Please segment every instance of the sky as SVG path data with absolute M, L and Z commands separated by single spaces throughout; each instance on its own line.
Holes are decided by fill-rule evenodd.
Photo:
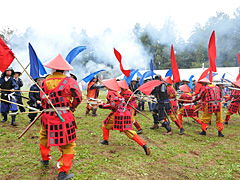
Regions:
M 131 30 L 136 23 L 140 23 L 141 27 L 145 27 L 145 25 L 149 23 L 158 29 L 161 29 L 167 17 L 170 17 L 174 21 L 181 37 L 187 40 L 193 27 L 196 23 L 205 24 L 209 17 L 216 15 L 216 11 L 223 12 L 232 17 L 236 8 L 240 7 L 240 0 L 189 0 L 174 0 L 168 1 L 164 0 L 123 0 L 119 1 L 109 0 L 89 0 L 85 1 L 79 0 L 25 0 L 10 0 L 0 0 L 1 9 L 0 14 L 0 29 L 5 26 L 16 29 L 18 33 L 23 33 L 30 26 L 36 29 L 40 32 L 51 34 L 62 34 L 63 36 L 68 33 L 74 28 L 80 31 L 84 28 L 90 37 L 103 33 L 105 29 L 110 28 L 115 33 L 120 33 Z

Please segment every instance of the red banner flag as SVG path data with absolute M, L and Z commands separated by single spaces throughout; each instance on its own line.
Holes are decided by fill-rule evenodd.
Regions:
M 123 74 L 128 78 L 130 75 L 131 71 L 129 70 L 124 70 L 123 66 L 122 65 L 122 61 L 121 63 L 122 58 L 121 54 L 114 48 L 114 53 L 120 64 L 120 68 Z
M 163 82 L 159 80 L 154 80 L 147 82 L 140 86 L 138 89 L 140 91 L 147 95 L 150 95 L 154 88 L 157 86 L 161 85 Z
M 217 56 L 216 57 L 216 52 L 215 37 L 215 31 L 213 31 L 209 41 L 208 50 L 209 57 L 209 61 L 210 67 L 213 72 L 217 72 L 215 61 Z
M 198 81 L 206 77 L 210 70 L 210 67 L 204 71 L 199 78 Z M 195 94 L 198 94 L 200 89 L 202 85 L 199 83 L 197 83 L 195 89 Z M 210 75 L 209 76 L 210 78 Z
M 14 59 L 14 54 L 2 39 L 0 36 L 0 63 L 1 63 L 0 67 L 0 71 L 3 72 L 8 68 Z
M 239 65 L 239 73 L 236 79 L 237 82 L 240 78 L 240 54 L 238 53 L 237 53 Z
M 179 72 L 175 56 L 174 52 L 173 45 L 171 45 L 171 64 L 173 77 L 173 81 L 176 82 L 180 82 L 181 81 L 180 78 Z

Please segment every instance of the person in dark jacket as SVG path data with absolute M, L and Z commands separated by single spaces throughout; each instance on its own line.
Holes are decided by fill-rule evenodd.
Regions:
M 14 79 L 16 82 L 18 86 L 18 90 L 21 90 L 19 89 L 23 86 L 23 82 L 21 78 L 20 77 L 21 72 L 17 71 L 15 71 L 14 75 Z M 15 92 L 16 96 L 17 103 L 23 105 L 22 99 L 22 95 L 21 92 Z M 21 112 L 25 112 L 25 108 L 21 106 L 19 106 L 20 113 Z
M 18 86 L 16 82 L 13 78 L 14 70 L 10 68 L 8 68 L 2 75 L 0 79 L 0 90 L 3 89 L 12 90 L 10 91 L 1 91 L 1 99 L 8 100 L 6 101 L 16 102 L 16 99 L 14 95 L 14 90 L 17 90 L 18 88 Z M 17 112 L 18 110 L 17 105 L 8 103 L 3 101 L 1 103 L 1 110 L 2 116 L 5 118 L 0 122 L 6 122 L 7 120 L 7 114 L 10 112 L 8 111 Z M 15 126 L 17 125 L 15 121 L 16 115 L 13 115 L 12 118 L 12 125 Z
M 157 103 L 153 110 L 153 114 L 154 124 L 150 129 L 154 130 L 159 128 L 158 124 L 161 123 L 162 125 L 162 127 L 166 128 L 167 132 L 165 135 L 172 135 L 172 130 L 170 126 L 169 122 L 165 121 L 164 118 L 164 117 L 168 117 L 167 112 L 167 111 L 171 109 L 167 87 L 165 83 L 163 82 L 162 84 L 158 86 L 153 89 L 152 94 L 156 97 L 158 102 Z M 161 76 L 155 76 L 155 79 L 162 80 Z
M 40 110 L 43 110 L 43 108 L 41 104 L 40 91 L 40 90 L 37 86 L 36 84 L 35 84 L 30 87 L 30 91 L 38 91 L 38 93 L 34 92 L 29 92 L 29 96 L 30 100 L 26 103 L 28 103 L 30 107 L 32 107 L 36 108 Z M 37 115 L 37 113 L 29 113 L 28 116 L 30 119 L 29 123 L 31 123 Z M 37 78 L 35 80 L 38 84 L 40 87 L 42 83 L 45 78 L 41 77 Z M 34 111 L 29 109 L 29 112 Z

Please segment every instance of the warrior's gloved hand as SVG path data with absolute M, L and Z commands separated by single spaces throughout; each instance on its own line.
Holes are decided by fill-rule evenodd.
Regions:
M 71 107 L 70 109 L 72 112 L 72 114 L 75 110 L 76 109 Z
M 98 104 L 99 108 L 103 108 L 103 104 L 99 104 L 99 106 Z

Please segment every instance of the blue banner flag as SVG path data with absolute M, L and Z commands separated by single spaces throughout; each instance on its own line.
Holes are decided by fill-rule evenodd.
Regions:
M 143 78 L 142 77 L 143 75 L 139 72 L 137 72 L 137 77 Z
M 221 79 L 221 82 L 222 84 L 225 77 L 226 73 L 224 73 Z
M 152 81 L 153 79 L 153 75 L 154 71 L 153 64 L 153 62 L 151 58 L 150 65 L 150 70 L 153 72 L 152 74 Z
M 189 79 L 190 83 L 188 83 L 188 85 L 192 91 L 193 86 L 192 88 L 192 80 L 194 76 L 195 75 L 191 75 Z
M 142 85 L 145 78 L 155 75 L 157 74 L 151 71 L 146 71 L 143 75 L 139 82 L 140 85 Z
M 217 75 L 218 75 L 218 73 L 212 72 L 213 76 L 213 77 Z M 208 80 L 209 78 L 209 72 L 206 77 Z
M 132 80 L 134 76 L 139 70 L 139 69 L 136 70 L 132 69 L 130 74 L 128 79 L 125 75 L 123 79 L 126 80 L 127 84 L 129 85 L 129 84 Z
M 86 46 L 80 46 L 76 47 L 70 51 L 66 58 L 66 60 L 70 65 L 71 63 L 76 56 L 80 53 L 86 49 Z
M 94 78 L 94 76 L 98 73 L 102 71 L 106 71 L 103 69 L 101 70 L 99 70 L 90 74 L 84 78 L 82 80 L 86 83 L 87 83 Z
M 170 76 L 171 78 L 172 74 L 172 69 L 170 68 L 167 72 L 165 76 L 166 77 Z
M 41 77 L 42 77 L 47 74 L 47 73 L 43 65 L 38 57 L 31 44 L 29 42 L 29 49 L 30 65 L 30 74 L 33 79 L 35 79 Z

